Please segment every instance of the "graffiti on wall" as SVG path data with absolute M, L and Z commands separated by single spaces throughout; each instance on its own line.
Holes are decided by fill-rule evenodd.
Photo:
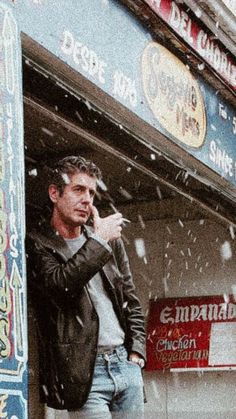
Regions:
M 0 93 L 1 97 L 0 114 L 0 383 L 0 418 L 27 418 L 27 408 L 26 404 L 27 384 L 26 364 L 27 360 L 26 323 L 26 298 L 25 287 L 24 238 L 25 234 L 23 201 L 24 183 L 22 117 L 21 66 L 21 59 L 19 37 L 16 23 L 10 10 L 0 3 Z

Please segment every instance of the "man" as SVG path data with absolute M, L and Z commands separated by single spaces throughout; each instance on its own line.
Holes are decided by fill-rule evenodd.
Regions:
M 122 214 L 116 213 L 101 219 L 93 203 L 101 173 L 95 164 L 80 157 L 70 156 L 58 162 L 53 171 L 48 191 L 53 206 L 50 225 L 41 226 L 40 231 L 34 231 L 29 236 L 28 243 L 29 289 L 37 319 L 39 342 L 41 400 L 51 407 L 58 409 L 68 409 L 70 418 L 110 418 L 118 414 L 140 417 L 143 411 L 143 386 L 141 369 L 144 365 L 145 355 L 145 341 L 144 320 L 139 301 L 136 295 L 127 257 L 121 237 L 123 219 Z M 85 226 L 91 217 L 93 228 Z

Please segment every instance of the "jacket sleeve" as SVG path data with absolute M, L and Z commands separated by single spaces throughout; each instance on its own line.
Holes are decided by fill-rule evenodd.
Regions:
M 100 270 L 109 259 L 111 255 L 111 251 L 93 238 L 89 238 L 74 256 L 66 261 L 52 248 L 44 244 L 42 240 L 36 240 L 28 237 L 26 243 L 29 271 L 29 284 L 30 288 L 45 294 L 45 296 L 56 299 L 58 297 L 63 300 L 63 298 L 75 297 L 95 274 Z
M 124 312 L 127 331 L 126 334 L 126 344 L 129 352 L 133 351 L 139 353 L 146 360 L 146 353 L 145 346 L 146 336 L 144 322 L 144 317 L 139 299 L 136 294 L 135 286 L 133 280 L 130 268 L 129 260 L 125 249 L 123 241 L 120 239 L 115 242 L 115 246 L 113 248 L 116 261 L 119 269 L 122 274 L 123 280 L 123 288 L 124 302 L 123 306 Z

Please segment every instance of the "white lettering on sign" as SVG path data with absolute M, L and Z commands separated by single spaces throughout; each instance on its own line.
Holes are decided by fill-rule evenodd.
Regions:
M 208 321 L 227 320 L 236 319 L 236 304 L 230 303 L 221 303 L 219 304 L 205 304 L 199 305 L 181 306 L 177 306 L 172 308 L 167 306 L 163 308 L 160 314 L 160 322 L 164 324 L 171 323 L 171 324 L 178 323 L 185 323 L 197 321 Z
M 162 351 L 170 350 L 173 351 L 187 349 L 196 348 L 196 339 L 191 338 L 189 339 L 188 335 L 184 335 L 177 339 L 173 340 L 163 339 L 159 339 L 157 342 L 156 346 L 156 350 L 161 352 Z
M 0 396 L 0 418 L 7 418 L 7 414 L 8 415 L 6 411 L 8 395 L 7 394 L 3 394 L 1 395 Z
M 204 30 L 200 30 L 197 39 L 197 49 L 201 56 L 206 59 L 206 61 L 210 63 L 215 69 L 223 75 L 231 82 L 233 86 L 236 86 L 236 68 L 234 64 L 229 60 L 225 52 L 222 51 L 214 40 L 212 40 Z
M 10 174 L 9 185 L 9 189 L 8 189 L 10 200 L 10 212 L 9 216 L 11 236 L 10 237 L 10 253 L 12 257 L 17 258 L 19 254 L 17 247 L 19 235 L 17 229 L 17 217 L 15 213 L 15 207 L 16 187 L 14 183 L 13 174 L 14 170 L 13 170 L 15 158 L 14 152 L 14 148 L 12 143 L 13 137 L 12 131 L 13 129 L 13 109 L 11 103 L 9 103 L 6 108 L 6 113 L 8 118 L 7 121 L 7 143 L 8 161 L 8 165 Z
M 216 142 L 213 139 L 210 144 L 210 152 L 209 157 L 210 159 L 217 167 L 219 169 L 223 172 L 223 175 L 226 175 L 233 176 L 233 159 L 227 154 L 225 150 L 217 146 Z
M 173 363 L 180 362 L 193 361 L 208 360 L 209 353 L 208 350 L 188 350 L 190 349 L 183 351 L 171 351 L 167 353 L 166 352 L 158 351 L 157 350 L 155 354 L 157 361 L 161 362 L 165 368 L 170 368 L 171 364 Z
M 223 106 L 220 102 L 219 105 L 219 116 L 220 116 L 225 120 L 227 120 L 228 119 L 227 108 Z
M 170 19 L 169 23 L 185 40 L 191 44 L 193 44 L 193 39 L 191 35 L 191 25 L 192 23 L 190 18 L 187 13 L 186 13 L 182 10 L 173 2 L 172 1 Z
M 74 64 L 80 68 L 86 73 L 87 73 L 95 79 L 97 79 L 100 83 L 105 84 L 105 70 L 107 66 L 106 62 L 100 58 L 96 52 L 75 38 L 71 32 L 65 30 L 63 34 L 63 41 L 61 47 L 62 52 L 67 55 L 72 57 Z
M 236 87 L 236 68 L 234 56 L 226 50 L 226 48 L 220 44 L 219 40 L 215 39 L 214 35 L 210 33 L 206 33 L 199 24 L 188 15 L 188 8 L 185 12 L 177 3 L 185 3 L 182 1 L 170 1 L 171 7 L 167 9 L 165 1 L 145 0 L 143 1 L 148 4 L 154 12 L 170 25 L 184 40 L 198 52 L 203 59 L 207 62 L 235 89 Z M 235 4 L 235 0 L 231 0 L 233 1 Z
M 133 80 L 125 75 L 122 71 L 118 70 L 116 70 L 113 76 L 114 83 L 113 86 L 112 94 L 124 100 L 129 102 L 132 107 L 135 107 L 137 104 L 137 93 L 135 84 L 135 80 Z
M 156 8 L 160 8 L 161 2 L 163 0 L 152 0 L 153 6 Z
M 233 125 L 233 134 L 236 135 L 236 118 L 234 115 L 232 123 Z

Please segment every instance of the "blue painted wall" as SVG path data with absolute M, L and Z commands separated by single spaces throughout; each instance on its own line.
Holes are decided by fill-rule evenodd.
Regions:
M 24 209 L 24 171 L 23 122 L 22 111 L 23 107 L 22 94 L 22 77 L 20 36 L 15 19 L 10 10 L 0 3 L 0 31 L 1 35 L 0 52 L 0 90 L 1 94 L 0 111 L 0 418 L 27 418 L 27 331 L 25 271 L 25 256 L 24 247 L 25 227 L 24 222 L 25 218 Z

